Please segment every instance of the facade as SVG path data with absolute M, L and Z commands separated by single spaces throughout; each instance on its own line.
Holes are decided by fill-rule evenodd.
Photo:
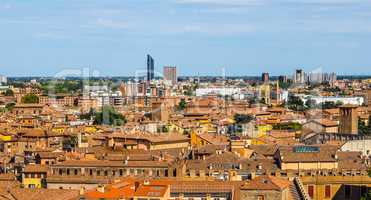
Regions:
M 19 116 L 20 115 L 37 115 L 41 114 L 42 111 L 44 106 L 41 104 L 16 104 L 12 111 L 12 113 Z
M 351 105 L 345 105 L 340 107 L 340 120 L 339 133 L 352 134 L 358 134 L 358 119 L 357 106 Z
M 339 124 L 335 121 L 334 121 L 327 119 L 323 118 L 323 119 L 312 120 L 302 126 L 306 127 L 304 128 L 308 128 L 318 133 L 322 132 L 329 133 L 337 133 L 338 131 Z
M 293 82 L 297 84 L 304 84 L 305 82 L 305 75 L 303 70 L 301 69 L 297 69 L 294 74 Z
M 345 142 L 341 147 L 341 151 L 349 151 L 362 152 L 362 155 L 365 156 L 369 156 L 371 153 L 371 139 L 364 139 L 360 140 L 353 140 Z
M 234 96 L 239 95 L 241 94 L 241 90 L 240 88 L 222 87 L 215 87 L 213 88 L 197 88 L 196 91 L 196 96 L 202 96 L 213 95 L 230 96 Z
M 240 199 L 247 200 L 286 200 L 293 199 L 291 194 L 290 191 L 290 185 L 292 184 L 290 181 L 280 178 L 269 176 L 260 176 L 244 184 L 240 189 Z
M 172 84 L 170 85 L 175 85 L 177 82 L 177 68 L 172 66 L 164 66 L 163 71 L 164 80 L 170 83 Z
M 278 148 L 278 149 L 275 155 L 276 160 L 278 161 L 279 165 L 282 170 L 319 170 L 319 169 L 323 170 L 328 169 L 326 170 L 338 169 L 338 164 L 337 149 L 331 146 L 282 146 Z
M 46 187 L 45 181 L 47 174 L 47 166 L 45 165 L 27 165 L 24 170 L 22 179 L 22 183 L 25 188 L 41 188 Z
M 343 104 L 351 104 L 360 106 L 363 105 L 364 101 L 364 97 L 354 97 L 356 96 L 349 97 L 331 96 L 320 96 L 304 95 L 300 96 L 298 95 L 304 102 L 304 103 L 309 99 L 314 100 L 316 103 L 317 104 L 328 102 L 338 103 L 340 102 Z

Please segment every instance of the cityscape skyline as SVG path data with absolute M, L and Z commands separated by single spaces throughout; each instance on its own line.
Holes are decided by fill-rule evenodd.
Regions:
M 0 200 L 245 200 L 371 200 L 371 58 L 371 0 L 64 0 L 52 1 L 30 0 L 0 0 L 0 156 Z
M 339 74 L 368 74 L 371 66 L 368 56 L 370 50 L 370 25 L 369 16 L 370 2 L 345 0 L 341 1 L 299 1 L 283 0 L 278 3 L 261 0 L 248 1 L 232 0 L 227 2 L 215 0 L 168 0 L 159 2 L 147 1 L 130 1 L 121 2 L 109 0 L 103 3 L 99 1 L 91 1 L 88 5 L 82 1 L 74 1 L 74 5 L 61 2 L 45 2 L 1 1 L 0 6 L 0 23 L 2 27 L 1 48 L 0 73 L 10 76 L 53 75 L 65 69 L 79 69 L 88 65 L 106 75 L 134 75 L 136 70 L 145 69 L 146 64 L 143 58 L 146 54 L 151 54 L 156 60 L 156 67 L 159 72 L 164 65 L 178 66 L 180 75 L 220 75 L 224 68 L 227 75 L 260 75 L 264 70 L 273 75 L 290 74 L 298 67 L 310 72 L 322 66 L 324 71 L 335 72 Z

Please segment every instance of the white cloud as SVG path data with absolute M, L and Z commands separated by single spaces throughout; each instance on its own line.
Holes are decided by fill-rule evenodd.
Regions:
M 184 4 L 201 4 L 221 6 L 252 6 L 261 5 L 266 1 L 264 0 L 176 0 L 177 3 Z
M 370 3 L 370 1 L 368 0 L 174 0 L 178 3 L 183 4 L 202 4 L 206 5 L 225 6 L 255 6 L 259 5 L 276 4 L 278 5 L 284 3 L 290 3 L 298 5 L 310 4 L 317 5 L 326 5 L 330 6 L 343 5 L 355 4 Z
M 300 4 L 311 4 L 328 5 L 335 5 L 352 4 L 366 3 L 370 3 L 370 1 L 368 0 L 283 0 L 283 1 L 291 3 Z
M 256 31 L 255 27 L 243 24 L 194 24 L 190 25 L 186 25 L 180 28 L 178 32 L 189 33 L 197 33 L 216 36 L 223 35 L 221 36 L 230 35 L 234 35 L 239 34 L 250 33 Z

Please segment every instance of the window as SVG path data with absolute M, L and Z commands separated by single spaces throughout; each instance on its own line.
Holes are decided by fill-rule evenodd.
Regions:
M 59 175 L 62 175 L 63 173 L 62 169 L 59 169 Z
M 367 190 L 368 190 L 366 185 L 362 185 L 364 186 L 361 186 L 361 195 L 363 196 L 367 194 L 368 193 Z
M 70 175 L 70 169 L 67 169 L 67 175 Z
M 90 176 L 94 175 L 93 174 L 93 170 L 91 168 L 89 171 Z
M 330 198 L 331 196 L 331 186 L 329 185 L 325 185 L 325 198 Z
M 348 199 L 351 197 L 351 186 L 349 185 L 345 185 L 344 188 L 345 198 Z
M 119 171 L 121 177 L 123 174 L 123 170 L 121 169 Z
M 77 175 L 78 174 L 78 170 L 76 168 L 74 171 L 74 175 Z
M 314 186 L 312 185 L 308 185 L 308 189 L 307 187 L 308 191 L 308 195 L 312 198 L 314 197 Z
M 258 198 L 256 199 L 260 200 L 264 200 L 264 195 L 258 195 Z

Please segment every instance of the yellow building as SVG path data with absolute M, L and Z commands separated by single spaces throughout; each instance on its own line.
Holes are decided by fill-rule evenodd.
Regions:
M 168 123 L 166 127 L 167 127 L 169 133 L 170 132 L 177 132 L 183 134 L 184 134 L 184 133 L 186 129 L 185 129 L 179 125 L 175 123 L 170 123 L 172 122 Z
M 271 88 L 269 84 L 264 84 L 259 87 L 259 95 L 261 100 L 264 101 L 265 104 L 269 105 L 271 104 L 271 100 L 270 96 Z
M 10 141 L 12 139 L 12 135 L 5 133 L 0 133 L 0 140 L 3 141 Z
M 46 186 L 45 183 L 46 178 L 48 169 L 47 166 L 43 165 L 31 164 L 30 165 L 26 165 L 26 166 L 24 169 L 22 179 L 22 185 L 26 188 L 43 188 Z

